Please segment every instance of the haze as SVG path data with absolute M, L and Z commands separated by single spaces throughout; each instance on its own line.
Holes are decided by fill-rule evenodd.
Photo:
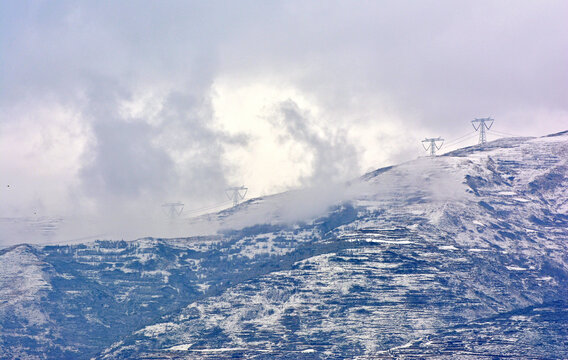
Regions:
M 302 187 L 343 181 L 380 167 L 425 155 L 419 140 L 440 136 L 451 140 L 472 132 L 470 121 L 477 117 L 493 116 L 497 133 L 489 133 L 488 141 L 502 135 L 537 136 L 568 129 L 568 1 L 503 1 L 115 1 L 13 1 L 0 3 L 0 218 L 56 217 L 81 219 L 92 227 L 75 229 L 68 237 L 92 236 L 102 231 L 103 224 L 123 229 L 135 228 L 158 216 L 163 202 L 182 201 L 189 216 L 191 211 L 225 203 L 225 187 L 247 185 L 249 198 Z M 13 234 L 0 237 L 0 245 L 23 242 Z M 470 137 L 453 148 L 475 144 L 475 138 Z M 34 235 L 24 241 L 41 241 Z

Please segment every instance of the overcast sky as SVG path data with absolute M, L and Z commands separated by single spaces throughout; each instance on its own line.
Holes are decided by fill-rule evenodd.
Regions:
M 502 133 L 537 136 L 568 129 L 568 1 L 472 1 L 62 1 L 3 1 L 0 5 L 0 178 L 2 186 L 0 216 L 60 215 L 156 209 L 165 201 L 183 201 L 189 210 L 224 202 L 226 186 L 249 186 L 248 196 L 257 196 L 299 187 L 355 177 L 369 170 L 423 156 L 420 139 L 441 136 L 450 141 L 473 131 L 470 121 L 477 117 L 495 117 L 494 129 Z M 466 138 L 458 147 L 475 144 L 475 137 Z M 498 136 L 490 131 L 489 140 Z

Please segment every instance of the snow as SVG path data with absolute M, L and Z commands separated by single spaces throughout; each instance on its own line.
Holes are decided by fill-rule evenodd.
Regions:
M 199 291 L 203 293 L 204 293 L 210 288 L 210 284 L 202 283 L 198 283 L 197 286 Z
M 467 251 L 472 252 L 487 252 L 491 250 L 489 249 L 473 248 L 469 248 L 471 249 L 467 249 Z
M 164 350 L 168 351 L 188 351 L 191 346 L 193 346 L 193 343 L 188 343 L 190 344 L 184 344 L 173 346 Z
M 152 271 L 142 271 L 141 273 L 141 277 L 154 277 L 158 276 L 163 278 L 165 283 L 168 283 L 169 281 L 169 276 L 171 276 L 171 273 L 167 271 L 163 270 L 154 270 Z
M 529 269 L 517 266 L 506 266 L 507 269 L 513 271 L 525 271 Z
M 214 353 L 225 352 L 242 351 L 247 350 L 246 348 L 238 347 L 234 347 L 230 348 L 218 348 L 212 349 L 214 348 L 206 349 L 191 349 L 191 351 L 195 352 Z
M 384 243 L 389 244 L 406 245 L 413 244 L 414 242 L 406 240 L 394 241 L 396 240 L 387 240 L 372 238 L 366 238 L 365 241 L 371 243 Z
M 565 143 L 568 139 L 568 135 L 566 134 L 560 134 L 562 135 L 553 136 L 549 136 L 534 138 L 530 140 L 529 141 L 529 142 L 534 143 Z
M 402 345 L 391 348 L 387 350 L 377 352 L 380 353 L 389 353 L 395 350 L 402 349 L 410 348 L 415 342 L 418 342 L 422 340 L 422 338 L 420 338 L 415 341 L 410 341 Z
M 5 305 L 21 303 L 26 300 L 30 300 L 34 299 L 37 293 L 43 290 L 50 290 L 51 286 L 47 280 L 49 280 L 47 274 L 42 270 L 46 264 L 41 261 L 32 253 L 27 245 L 22 245 L 0 256 L 0 300 Z
M 18 248 L 0 256 L 0 307 L 13 296 L 20 296 L 14 312 L 25 318 L 47 323 L 51 321 L 36 307 L 27 306 L 26 300 L 38 301 L 52 276 L 62 283 L 74 284 L 85 279 L 122 301 L 119 305 L 137 315 L 150 312 L 152 317 L 135 333 L 125 334 L 129 342 L 122 349 L 153 351 L 191 351 L 194 358 L 226 357 L 222 352 L 265 349 L 289 351 L 290 331 L 300 341 L 294 345 L 294 353 L 331 354 L 346 343 L 366 354 L 373 354 L 385 344 L 402 345 L 389 349 L 394 352 L 413 348 L 418 338 L 426 333 L 478 320 L 538 303 L 561 286 L 558 275 L 543 270 L 541 258 L 566 268 L 566 229 L 555 225 L 553 216 L 568 205 L 554 202 L 565 198 L 566 192 L 550 189 L 564 184 L 528 182 L 544 178 L 553 165 L 556 169 L 567 162 L 547 147 L 551 142 L 547 140 L 532 148 L 517 140 L 502 143 L 517 147 L 467 150 L 460 155 L 413 161 L 376 176 L 365 186 L 359 184 L 348 190 L 353 212 L 323 211 L 322 217 L 293 225 L 223 233 L 207 238 L 159 240 L 147 238 L 128 243 L 127 248 L 115 248 L 105 242 L 88 244 L 83 248 L 62 248 L 59 253 L 37 256 L 39 248 Z M 282 223 L 278 208 L 291 197 L 280 195 L 246 204 L 214 216 L 218 223 L 243 225 L 248 222 L 267 220 L 267 224 Z M 105 310 L 87 306 L 80 309 L 90 324 L 116 325 L 116 318 L 105 317 Z M 58 273 L 41 259 L 66 259 L 65 251 L 73 254 Z M 228 340 L 221 343 L 201 335 L 212 329 L 220 329 Z M 58 292 L 69 299 L 86 293 L 84 289 L 72 287 Z M 330 337 L 313 349 L 305 339 L 316 341 L 319 333 Z M 231 271 L 230 283 L 217 286 L 225 271 Z M 549 225 L 542 226 L 530 219 L 536 214 Z M 16 285 L 23 280 L 24 291 L 16 294 Z M 196 343 L 209 345 L 208 349 L 192 349 Z M 206 267 L 214 263 L 220 265 L 218 273 Z M 63 313 L 60 317 L 81 318 L 75 313 Z M 514 335 L 498 337 L 503 341 L 515 341 Z M 173 256 L 164 262 L 161 249 Z M 530 317 L 516 316 L 511 320 L 528 321 Z M 466 173 L 479 181 L 465 182 Z M 491 204 L 492 208 L 480 206 L 481 201 Z M 193 291 L 182 292 L 183 285 Z M 428 301 L 424 306 L 414 300 Z M 543 205 L 549 212 L 543 216 Z M 234 263 L 223 263 L 228 258 Z
M 148 326 L 136 332 L 138 334 L 142 334 L 147 337 L 151 337 L 167 333 L 169 331 L 175 330 L 175 329 L 179 327 L 176 323 L 171 322 L 168 322 L 164 323 L 160 323 L 153 325 Z
M 439 246 L 438 248 L 441 250 L 459 250 L 459 249 L 452 245 L 446 245 L 444 246 Z

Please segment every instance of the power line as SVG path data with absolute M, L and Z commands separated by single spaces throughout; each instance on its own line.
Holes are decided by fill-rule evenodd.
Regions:
M 228 200 L 212 205 L 208 205 L 210 206 L 195 209 L 189 210 L 186 212 L 191 214 L 200 212 L 205 211 L 211 210 L 224 206 L 228 205 L 231 201 L 232 200 Z
M 464 141 L 460 141 L 458 142 L 458 140 L 460 140 L 464 138 L 469 137 L 465 140 L 468 140 L 472 135 L 476 133 L 476 131 L 471 131 L 473 132 L 468 133 L 445 143 L 446 145 L 447 146 L 455 144 L 453 143 L 459 143 Z
M 470 135 L 469 137 L 457 142 L 455 142 L 451 144 L 446 144 L 446 146 L 453 146 L 457 145 L 466 141 L 468 141 L 477 136 L 475 135 Z
M 495 133 L 499 135 L 507 136 L 520 137 L 520 135 L 517 135 L 505 132 L 499 131 L 493 129 L 493 130 L 490 131 L 493 133 Z

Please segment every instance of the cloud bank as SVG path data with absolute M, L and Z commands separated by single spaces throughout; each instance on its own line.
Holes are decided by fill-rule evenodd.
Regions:
M 476 117 L 494 116 L 496 130 L 516 135 L 540 135 L 565 129 L 568 122 L 568 37 L 565 21 L 568 5 L 565 1 L 433 1 L 322 2 L 308 1 L 167 1 L 75 2 L 19 1 L 0 4 L 0 177 L 2 187 L 0 217 L 113 214 L 113 218 L 139 212 L 153 217 L 164 201 L 184 201 L 188 210 L 223 203 L 225 186 L 247 185 L 252 196 L 353 177 L 371 169 L 407 160 L 423 154 L 419 141 L 425 137 L 444 136 L 448 141 L 473 131 L 468 122 Z

